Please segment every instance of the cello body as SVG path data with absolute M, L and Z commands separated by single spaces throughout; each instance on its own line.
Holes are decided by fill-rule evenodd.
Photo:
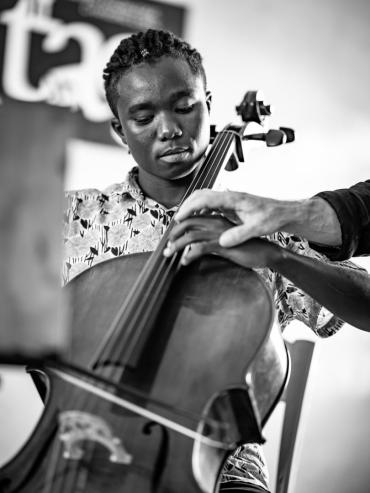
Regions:
M 216 491 L 218 478 L 226 458 L 237 445 L 247 442 L 262 441 L 261 429 L 279 398 L 287 379 L 287 356 L 279 329 L 273 328 L 274 312 L 270 294 L 260 277 L 251 270 L 243 269 L 223 259 L 206 257 L 178 272 L 135 364 L 123 366 L 119 357 L 114 360 L 91 359 L 91 353 L 97 352 L 121 302 L 129 293 L 149 254 L 136 254 L 103 262 L 77 276 L 66 288 L 66 294 L 74 299 L 72 314 L 72 338 L 68 360 L 84 367 L 92 367 L 97 374 L 107 375 L 139 394 L 128 396 L 138 407 L 221 444 L 217 447 L 187 436 L 150 418 L 128 410 L 64 381 L 46 369 L 30 369 L 35 379 L 43 378 L 47 383 L 46 408 L 35 431 L 18 455 L 0 471 L 0 492 L 5 493 L 129 493 L 136 491 L 143 493 L 195 493 Z M 116 390 L 112 393 L 125 397 L 125 392 Z
M 148 259 L 148 254 L 128 255 L 103 262 L 80 274 L 67 285 L 64 292 L 71 300 L 71 342 L 69 351 L 59 370 L 57 365 L 29 369 L 39 390 L 44 388 L 45 410 L 34 432 L 19 453 L 0 470 L 0 493 L 212 493 L 218 490 L 220 474 L 227 458 L 241 443 L 263 443 L 262 428 L 280 397 L 288 377 L 288 358 L 280 331 L 274 323 L 274 310 L 271 294 L 257 273 L 213 256 L 205 257 L 185 268 L 179 268 L 179 260 L 164 260 L 162 254 L 167 242 L 171 223 L 158 248 Z M 233 170 L 243 160 L 242 139 L 265 140 L 268 146 L 280 145 L 284 131 L 278 130 L 278 141 L 267 134 L 244 135 L 246 124 L 241 127 L 228 126 L 215 137 L 211 149 L 184 198 L 196 189 L 212 187 L 220 170 L 226 166 Z M 256 99 L 256 91 L 251 91 L 237 108 L 244 122 L 261 122 L 270 110 Z M 80 368 L 80 378 L 71 381 L 69 370 Z

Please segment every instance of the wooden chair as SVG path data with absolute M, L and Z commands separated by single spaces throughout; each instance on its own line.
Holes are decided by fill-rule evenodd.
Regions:
M 294 343 L 286 342 L 287 349 L 289 354 L 290 364 L 290 374 L 289 379 L 281 400 L 285 402 L 285 408 L 278 463 L 275 489 L 275 493 L 287 493 L 288 489 L 295 444 L 305 390 L 310 368 L 315 343 L 308 340 L 296 340 Z

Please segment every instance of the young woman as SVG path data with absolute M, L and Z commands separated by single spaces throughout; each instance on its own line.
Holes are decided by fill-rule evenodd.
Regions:
M 68 204 L 65 217 L 65 258 L 63 274 L 66 283 L 85 269 L 110 258 L 133 253 L 154 250 L 203 160 L 209 144 L 209 115 L 211 99 L 200 54 L 185 42 L 168 32 L 150 30 L 124 39 L 113 54 L 104 72 L 106 96 L 113 113 L 113 128 L 123 143 L 127 145 L 137 165 L 129 174 L 125 181 L 111 186 L 105 190 L 83 190 L 67 194 Z M 298 288 L 301 275 L 296 275 L 297 286 L 267 268 L 262 274 L 275 294 L 279 321 L 282 328 L 293 318 L 301 320 L 320 336 L 326 337 L 336 332 L 343 322 Z M 227 461 L 220 481 L 220 491 L 268 491 L 267 473 L 260 447 L 253 443 L 238 448 Z M 326 261 L 310 250 L 307 244 L 292 236 L 280 234 L 273 242 L 258 240 L 257 248 L 234 250 L 229 249 L 227 255 L 230 259 L 250 267 L 275 267 L 268 262 L 278 252 L 288 250 L 316 258 L 314 266 L 304 261 L 291 264 L 294 271 L 312 280 L 320 269 L 316 264 L 326 265 Z M 212 239 L 218 237 L 222 228 L 229 227 L 225 219 L 207 219 L 206 227 L 196 225 L 189 229 L 212 232 Z M 349 276 L 352 268 L 342 267 Z M 313 296 L 317 287 L 317 283 L 312 289 Z M 336 290 L 336 285 L 327 288 Z

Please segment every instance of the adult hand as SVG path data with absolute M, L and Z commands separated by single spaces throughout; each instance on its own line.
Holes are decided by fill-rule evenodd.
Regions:
M 195 191 L 191 196 L 186 199 L 180 208 L 175 217 L 177 221 L 182 221 L 197 212 L 211 210 L 217 210 L 221 211 L 227 215 L 231 215 L 238 223 L 237 225 L 233 224 L 222 233 L 219 239 L 221 247 L 231 247 L 246 241 L 251 238 L 269 234 L 282 229 L 282 225 L 292 219 L 287 217 L 289 210 L 285 207 L 286 211 L 283 211 L 283 202 L 273 199 L 261 197 L 246 193 L 230 191 L 220 192 L 204 189 Z
M 228 248 L 222 247 L 219 242 L 219 237 L 233 227 L 233 223 L 224 217 L 214 215 L 208 216 L 200 215 L 191 217 L 174 226 L 169 235 L 170 242 L 163 255 L 168 256 L 190 245 L 190 249 L 185 250 L 181 262 L 186 265 L 204 254 L 215 254 L 228 259 L 244 267 L 250 268 L 269 267 L 290 281 L 343 320 L 369 333 L 370 321 L 369 301 L 370 297 L 370 287 L 369 276 L 367 272 L 350 267 L 317 259 L 295 253 L 274 243 L 258 238 L 254 238 L 234 247 Z
M 169 243 L 167 247 L 164 251 L 164 255 L 168 257 L 179 251 L 185 249 L 181 262 L 184 266 L 205 254 L 215 254 L 228 259 L 244 267 L 251 268 L 265 267 L 273 264 L 281 254 L 282 250 L 280 247 L 269 241 L 255 238 L 235 247 L 229 248 L 225 248 L 220 245 L 219 240 L 220 236 L 230 229 L 234 224 L 225 217 L 217 215 L 198 215 L 189 218 L 174 226 L 169 235 Z
M 242 192 L 229 191 L 221 192 L 205 189 L 196 191 L 186 199 L 179 209 L 175 217 L 176 221 L 182 221 L 195 213 L 211 211 L 220 211 L 225 215 L 232 218 L 235 223 L 221 234 L 219 241 L 222 247 L 230 248 L 251 238 L 267 235 L 279 231 L 284 231 L 298 234 L 313 242 L 336 246 L 341 244 L 341 228 L 335 212 L 325 200 L 315 197 L 309 199 L 294 201 L 285 201 L 262 197 Z

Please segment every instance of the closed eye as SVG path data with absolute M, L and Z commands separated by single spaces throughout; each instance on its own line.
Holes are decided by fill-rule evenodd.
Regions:
M 176 112 L 183 114 L 184 113 L 190 113 L 194 108 L 195 104 L 194 104 L 182 107 L 180 107 L 176 108 Z
M 152 115 L 147 115 L 149 116 L 137 117 L 133 118 L 134 121 L 139 125 L 144 125 L 148 124 L 152 121 L 153 117 Z

